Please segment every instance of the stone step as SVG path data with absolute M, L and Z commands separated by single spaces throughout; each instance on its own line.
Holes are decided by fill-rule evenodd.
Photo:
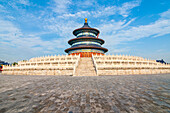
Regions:
M 95 73 L 95 71 L 88 72 L 82 71 L 78 71 L 75 73 Z
M 93 63 L 92 58 L 88 57 L 89 58 L 80 58 L 80 60 L 78 66 L 76 68 L 74 76 L 96 76 L 96 74 L 95 67 Z
M 96 72 L 84 73 L 82 71 L 80 75 L 83 74 L 94 74 Z M 74 74 L 78 74 L 80 73 L 76 73 Z
M 86 65 L 86 67 L 91 67 L 95 68 L 91 65 L 91 66 L 90 65 Z M 84 65 L 80 66 L 77 67 L 84 67 Z
M 93 66 L 93 64 L 84 64 L 86 63 L 79 65 L 81 66 L 85 66 L 83 65 L 89 66 Z
M 94 70 L 96 69 L 89 69 L 86 67 L 85 71 L 89 71 Z M 80 69 L 78 70 L 85 70 L 81 68 L 82 67 L 76 67 Z
M 91 74 L 84 74 L 78 75 L 80 74 L 76 74 L 73 76 L 94 76 L 94 73 L 89 73 Z

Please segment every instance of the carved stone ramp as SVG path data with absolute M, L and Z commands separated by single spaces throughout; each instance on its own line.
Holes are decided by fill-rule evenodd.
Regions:
M 96 76 L 97 74 L 96 73 L 94 64 L 91 57 L 81 57 L 78 65 L 75 71 L 74 77 L 75 76 Z

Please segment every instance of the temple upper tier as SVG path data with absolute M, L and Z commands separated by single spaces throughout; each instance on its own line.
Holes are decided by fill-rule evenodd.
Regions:
M 68 41 L 68 42 L 71 46 L 72 47 L 67 49 L 64 51 L 70 55 L 75 55 L 76 53 L 76 55 L 80 54 L 81 57 L 91 57 L 93 53 L 95 56 L 96 54 L 99 55 L 103 55 L 109 50 L 100 46 L 103 44 L 104 44 L 104 40 L 98 38 L 100 31 L 94 28 L 92 28 L 88 25 L 87 20 L 87 18 L 85 18 L 85 22 L 83 26 L 84 27 L 79 28 L 74 30 L 73 33 L 73 34 L 77 37 Z

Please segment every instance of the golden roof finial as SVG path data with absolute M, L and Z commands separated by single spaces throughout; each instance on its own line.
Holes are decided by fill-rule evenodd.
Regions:
M 87 18 L 85 18 L 85 23 L 87 23 Z

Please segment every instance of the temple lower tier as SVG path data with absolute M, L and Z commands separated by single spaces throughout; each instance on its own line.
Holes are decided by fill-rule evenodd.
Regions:
M 68 55 L 80 55 L 80 57 L 92 57 L 92 55 L 104 55 L 104 53 L 100 53 L 92 52 L 80 52 L 76 53 L 72 53 Z
M 108 50 L 105 48 L 101 47 L 97 47 L 91 46 L 93 47 L 87 46 L 89 47 L 72 47 L 65 50 L 65 52 L 66 52 L 70 55 L 79 55 L 80 53 L 80 57 L 92 57 L 92 53 L 94 55 L 104 55 L 104 53 Z
M 160 62 L 156 62 L 156 60 L 151 60 L 145 59 L 141 57 L 132 56 L 116 55 L 92 55 L 92 58 L 88 57 L 87 58 L 81 57 L 80 56 L 80 55 L 64 55 L 60 56 L 50 56 L 35 58 L 33 58 L 27 61 L 20 61 L 19 60 L 18 65 L 6 66 L 4 64 L 2 74 L 9 75 L 63 75 L 84 76 L 88 76 L 113 75 L 127 75 L 148 74 L 155 74 L 166 73 L 170 73 L 170 64 L 161 64 Z M 85 55 L 89 54 L 91 53 L 85 53 L 87 54 Z M 86 54 L 84 53 L 80 53 L 81 54 Z M 74 53 L 74 54 L 78 54 L 78 53 Z

